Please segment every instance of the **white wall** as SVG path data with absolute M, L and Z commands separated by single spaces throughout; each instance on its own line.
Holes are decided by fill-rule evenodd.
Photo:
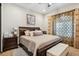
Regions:
M 44 16 L 45 17 L 43 26 L 44 30 L 46 30 L 47 32 L 48 26 L 48 16 L 54 15 L 60 13 L 64 12 L 75 9 L 75 8 L 79 8 L 79 4 L 73 4 L 75 5 L 71 5 L 60 8 L 49 13 Z
M 36 22 L 35 26 L 40 27 L 42 30 L 43 28 L 42 24 L 43 26 L 43 20 L 44 18 L 42 14 L 36 13 L 30 10 L 27 10 L 21 7 L 14 4 L 9 4 L 11 3 L 7 4 L 9 3 L 3 3 L 1 8 L 2 10 L 2 15 L 1 26 L 2 24 L 1 28 L 2 26 L 1 31 L 2 29 L 1 33 L 2 31 L 1 38 L 2 39 L 1 42 L 2 40 L 1 44 L 1 48 L 2 46 L 3 48 L 2 41 L 3 43 L 3 33 L 7 32 L 11 32 L 13 27 L 14 28 L 21 26 L 29 26 L 31 25 L 27 25 L 27 21 L 26 14 L 31 14 L 36 16 Z M 1 49 L 2 52 L 2 48 Z
M 41 14 L 36 13 L 29 10 L 26 10 L 16 5 L 12 4 L 2 4 L 2 33 L 7 32 L 13 31 L 12 30 L 13 27 L 26 26 L 30 26 L 28 25 L 27 24 L 27 19 L 26 21 L 27 17 L 26 19 L 26 14 L 31 14 L 36 16 L 36 25 L 34 26 L 38 26 L 42 28 L 43 15 Z

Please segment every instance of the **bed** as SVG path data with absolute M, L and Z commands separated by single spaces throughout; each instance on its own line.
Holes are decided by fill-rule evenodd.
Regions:
M 41 30 L 40 29 L 39 27 L 19 27 L 19 40 L 20 44 L 24 46 L 28 51 L 32 53 L 33 56 L 37 56 L 35 55 L 40 56 L 45 56 L 46 55 L 46 51 L 50 48 L 62 41 L 63 40 L 59 37 L 54 35 L 49 35 L 45 34 L 38 36 L 26 36 L 24 32 L 26 30 L 28 30 L 33 31 L 37 29 L 37 30 Z

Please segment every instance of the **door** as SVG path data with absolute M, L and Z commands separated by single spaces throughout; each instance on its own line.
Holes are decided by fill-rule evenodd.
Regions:
M 0 4 L 0 53 L 1 51 L 1 2 Z

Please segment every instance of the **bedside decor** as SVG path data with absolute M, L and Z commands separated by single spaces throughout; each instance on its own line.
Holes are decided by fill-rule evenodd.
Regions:
M 12 30 L 12 34 L 17 36 L 18 34 L 18 28 L 13 28 Z
M 6 32 L 2 35 L 7 38 L 8 37 L 13 37 L 13 34 L 8 32 Z
M 35 25 L 35 16 L 33 15 L 27 14 L 27 24 L 30 25 Z

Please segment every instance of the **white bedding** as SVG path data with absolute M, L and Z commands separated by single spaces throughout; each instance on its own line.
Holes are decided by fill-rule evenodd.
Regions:
M 37 55 L 36 54 L 37 49 L 39 49 L 43 47 L 56 41 L 60 40 L 60 37 L 52 35 L 47 35 L 35 36 L 26 36 L 24 35 L 20 37 L 20 43 L 21 43 L 26 47 L 27 47 L 29 51 L 33 53 L 33 55 Z

